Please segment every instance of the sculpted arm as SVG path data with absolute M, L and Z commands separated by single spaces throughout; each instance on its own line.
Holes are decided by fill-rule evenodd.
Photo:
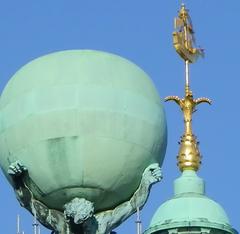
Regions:
M 158 164 L 156 163 L 152 164 L 146 168 L 142 176 L 142 178 L 139 186 L 135 193 L 133 195 L 130 200 L 123 203 L 118 206 L 113 210 L 108 211 L 100 213 L 98 218 L 98 223 L 99 223 L 103 222 L 99 219 L 104 219 L 108 220 L 107 225 L 108 225 L 107 230 L 109 231 L 116 227 L 117 226 L 125 220 L 135 212 L 136 212 L 137 208 L 142 208 L 146 202 L 149 195 L 150 189 L 152 185 L 158 182 L 162 179 L 161 170 Z
M 33 215 L 36 214 L 37 219 L 45 226 L 50 229 L 54 230 L 58 230 L 60 232 L 52 232 L 55 233 L 64 233 L 65 228 L 66 230 L 64 216 L 62 212 L 56 210 L 52 210 L 50 209 L 45 205 L 41 202 L 35 199 L 34 198 L 30 190 L 26 184 L 25 180 L 28 175 L 29 177 L 27 168 L 20 162 L 16 161 L 9 166 L 8 173 L 11 176 L 14 188 L 17 198 L 22 206 L 29 210 Z

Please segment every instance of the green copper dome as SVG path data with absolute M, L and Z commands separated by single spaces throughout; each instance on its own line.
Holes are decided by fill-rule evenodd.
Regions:
M 116 55 L 98 51 L 82 50 L 73 50 L 53 53 L 34 60 L 19 70 L 11 79 L 4 90 L 0 100 L 0 166 L 11 183 L 11 179 L 7 173 L 9 165 L 17 160 L 21 161 L 28 169 L 31 180 L 28 185 L 36 198 L 52 208 L 62 210 L 64 204 L 76 197 L 85 198 L 94 202 L 95 210 L 98 211 L 112 208 L 130 198 L 139 185 L 143 171 L 150 163 L 157 163 L 161 165 L 165 154 L 166 144 L 166 124 L 164 111 L 159 95 L 151 80 L 146 73 L 133 63 Z
M 195 172 L 190 170 L 185 170 L 180 178 L 176 179 L 174 184 L 175 196 L 171 199 L 162 204 L 155 214 L 152 219 L 149 227 L 145 234 L 156 233 L 163 233 L 167 230 L 175 229 L 180 233 L 182 229 L 186 231 L 186 228 L 192 228 L 196 231 L 199 229 L 211 229 L 217 231 L 216 233 L 235 233 L 235 229 L 232 229 L 228 218 L 225 212 L 221 206 L 217 203 L 204 195 L 204 181 L 197 176 Z

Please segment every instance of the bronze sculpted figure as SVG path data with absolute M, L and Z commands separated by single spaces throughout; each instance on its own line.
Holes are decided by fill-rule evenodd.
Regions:
M 159 182 L 162 179 L 161 170 L 157 163 L 152 164 L 144 170 L 140 184 L 138 188 L 129 201 L 124 202 L 111 210 L 103 211 L 98 213 L 94 213 L 94 204 L 91 202 L 83 198 L 74 198 L 64 206 L 64 212 L 52 209 L 50 209 L 40 201 L 36 200 L 28 187 L 26 182 L 29 177 L 27 168 L 18 161 L 16 161 L 9 166 L 8 172 L 14 183 L 14 187 L 17 198 L 22 206 L 28 209 L 43 225 L 52 230 L 52 234 L 108 234 L 115 228 L 135 212 L 137 208 L 142 208 L 147 200 L 151 186 L 155 183 Z

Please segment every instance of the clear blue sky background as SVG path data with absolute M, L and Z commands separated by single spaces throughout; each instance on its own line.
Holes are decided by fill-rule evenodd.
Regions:
M 162 98 L 168 95 L 183 95 L 183 63 L 178 57 L 173 49 L 172 42 L 173 19 L 180 5 L 180 1 L 158 0 L 45 0 L 38 1 L 28 0 L 15 1 L 10 0 L 0 0 L 0 90 L 4 87 L 13 74 L 22 66 L 36 57 L 56 51 L 70 49 L 94 49 L 112 52 L 129 59 L 137 64 L 147 72 L 154 82 Z M 240 68 L 240 28 L 239 24 L 240 0 L 209 1 L 205 0 L 184 1 L 190 9 L 196 33 L 198 44 L 206 49 L 206 58 L 191 67 L 191 74 L 192 88 L 196 97 L 205 96 L 213 99 L 213 106 L 202 105 L 194 117 L 194 129 L 201 143 L 201 152 L 203 156 L 203 165 L 199 173 L 206 181 L 208 195 L 224 207 L 234 227 L 240 230 L 240 198 L 239 183 L 240 173 L 239 169 L 240 163 L 239 143 L 240 125 L 240 106 L 239 102 L 240 78 L 239 72 Z M 176 164 L 176 156 L 178 149 L 178 140 L 183 131 L 182 117 L 178 108 L 172 103 L 166 103 L 165 106 L 168 122 L 169 135 L 167 152 L 163 167 L 164 181 L 154 186 L 147 204 L 142 212 L 144 229 L 148 226 L 150 219 L 159 205 L 172 196 L 173 192 L 172 182 L 179 174 Z M 17 213 L 21 214 L 23 228 L 26 234 L 32 233 L 32 217 L 17 204 L 13 191 L 1 173 L 0 178 L 0 221 L 1 233 L 7 234 L 16 233 L 15 221 Z M 134 216 L 117 229 L 119 234 L 129 234 L 135 233 Z M 49 233 L 46 229 L 42 228 L 42 234 Z

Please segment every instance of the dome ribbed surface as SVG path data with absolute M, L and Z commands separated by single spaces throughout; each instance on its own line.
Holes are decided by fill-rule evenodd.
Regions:
M 149 229 L 144 234 L 157 233 L 162 230 L 185 227 L 203 227 L 217 229 L 224 231 L 227 233 L 233 233 L 235 232 L 231 227 L 229 220 L 225 212 L 221 206 L 217 203 L 211 199 L 204 195 L 204 181 L 197 176 L 195 172 L 190 170 L 188 171 L 184 171 L 181 177 L 175 180 L 174 187 L 175 192 L 175 196 L 161 205 L 152 218 Z

